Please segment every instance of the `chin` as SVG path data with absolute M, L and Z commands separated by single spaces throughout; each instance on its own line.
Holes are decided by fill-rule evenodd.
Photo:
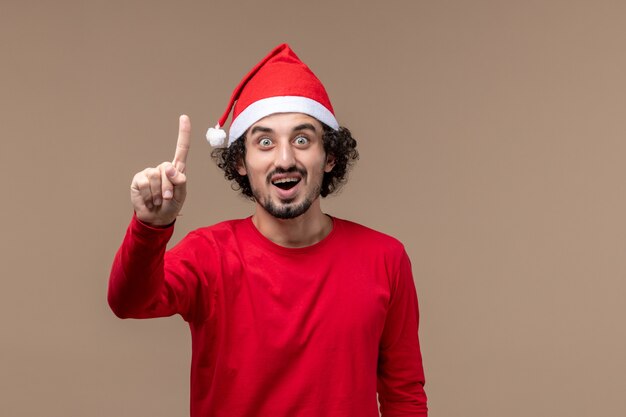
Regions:
M 312 201 L 306 200 L 300 203 L 296 203 L 292 202 L 287 204 L 283 202 L 276 204 L 272 201 L 267 202 L 264 204 L 262 204 L 263 208 L 271 215 L 276 218 L 285 220 L 288 219 L 293 219 L 298 217 L 306 213 L 312 205 Z

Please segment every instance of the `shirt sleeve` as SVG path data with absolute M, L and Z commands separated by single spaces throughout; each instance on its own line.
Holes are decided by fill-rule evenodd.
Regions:
M 197 290 L 198 275 L 193 266 L 193 262 L 187 262 L 182 254 L 193 257 L 193 251 L 180 250 L 179 246 L 185 246 L 182 242 L 177 246 L 178 250 L 166 252 L 166 246 L 173 233 L 173 226 L 162 228 L 151 227 L 141 222 L 134 215 L 121 246 L 115 256 L 110 274 L 108 292 L 108 303 L 114 313 L 120 318 L 145 318 L 162 317 L 180 314 L 185 320 L 190 321 L 195 313 L 195 301 Z
M 381 416 L 386 417 L 427 417 L 427 399 L 424 389 L 425 381 L 418 332 L 419 320 L 418 301 L 412 274 L 410 261 L 408 255 L 404 252 L 391 282 L 391 297 L 379 350 L 378 375 L 378 388 Z

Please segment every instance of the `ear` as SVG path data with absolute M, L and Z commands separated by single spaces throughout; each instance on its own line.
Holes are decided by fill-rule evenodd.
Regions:
M 241 158 L 237 164 L 237 172 L 242 176 L 246 176 L 247 174 L 247 170 L 245 166 L 245 163 Z
M 324 171 L 327 173 L 331 172 L 334 167 L 336 162 L 335 157 L 333 154 L 328 154 L 326 158 L 326 162 L 324 167 Z

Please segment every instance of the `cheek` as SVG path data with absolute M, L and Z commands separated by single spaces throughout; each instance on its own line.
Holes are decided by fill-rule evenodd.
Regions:
M 309 170 L 320 171 L 325 171 L 328 162 L 324 153 L 323 150 L 317 150 L 316 152 L 312 152 L 300 155 L 302 156 L 299 159 L 301 164 Z
M 331 168 L 332 170 L 332 166 L 333 165 L 329 164 L 328 160 L 324 157 L 318 161 L 318 166 L 320 167 L 320 171 L 325 172 L 329 172 Z
M 255 150 L 253 149 L 247 151 L 247 153 L 245 157 L 242 161 L 238 166 L 237 170 L 240 175 L 245 176 L 257 176 L 263 169 L 268 163 L 264 160 L 268 157 L 265 154 L 253 151 Z
M 258 182 L 260 177 L 264 179 L 268 172 L 268 162 L 262 157 L 265 155 L 248 155 L 246 159 L 245 163 L 241 165 L 238 169 L 240 175 L 248 176 L 250 182 L 256 181 Z

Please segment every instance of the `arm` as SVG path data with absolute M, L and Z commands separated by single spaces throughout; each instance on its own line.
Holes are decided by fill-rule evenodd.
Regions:
M 419 317 L 417 297 L 412 275 L 410 261 L 404 252 L 392 281 L 391 298 L 380 345 L 378 369 L 378 388 L 381 413 L 383 417 L 427 417 L 427 400 L 424 388 L 425 381 L 418 335 Z
M 173 226 L 162 229 L 152 228 L 140 222 L 134 215 L 121 246 L 116 254 L 111 271 L 108 290 L 108 303 L 114 313 L 121 318 L 140 318 L 172 315 L 176 312 L 160 301 L 164 292 L 164 257 L 166 245 L 173 232 Z
M 180 313 L 184 315 L 189 311 L 189 302 L 183 301 L 190 298 L 188 273 L 184 269 L 171 262 L 165 268 L 165 249 L 173 231 L 173 223 L 181 209 L 186 195 L 186 178 L 184 174 L 190 139 L 190 123 L 187 116 L 181 116 L 180 120 L 177 147 L 173 163 L 165 162 L 154 168 L 148 168 L 136 174 L 131 185 L 131 200 L 135 213 L 122 244 L 115 257 L 109 283 L 108 301 L 113 311 L 120 317 L 133 317 L 138 318 L 164 316 Z

